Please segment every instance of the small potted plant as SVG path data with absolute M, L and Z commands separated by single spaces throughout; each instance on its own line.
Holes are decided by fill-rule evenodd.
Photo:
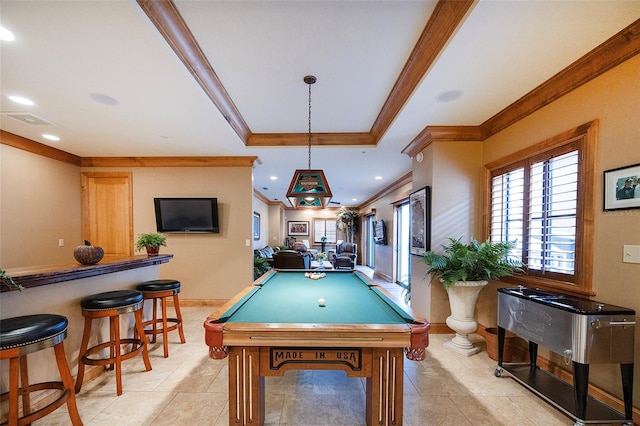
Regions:
M 258 256 L 254 256 L 254 281 L 256 280 L 265 273 L 271 269 L 271 268 L 266 258 L 262 258 Z
M 515 246 L 515 242 L 492 242 L 490 240 L 480 243 L 472 237 L 467 245 L 462 243 L 460 239 L 449 238 L 449 245 L 443 245 L 444 254 L 440 254 L 430 251 L 425 253 L 421 260 L 429 266 L 428 272 L 438 278 L 442 283 L 449 296 L 451 314 L 446 320 L 447 326 L 456 332 L 456 336 L 449 342 L 445 343 L 448 348 L 468 356 L 476 353 L 480 350 L 473 346 L 467 336 L 476 331 L 478 325 L 474 317 L 476 301 L 480 291 L 491 280 L 495 280 L 524 271 L 521 261 L 508 257 Z
M 147 248 L 146 249 L 148 256 L 158 256 L 160 246 L 166 246 L 166 236 L 162 234 L 158 233 L 145 233 L 140 235 L 136 243 L 136 250 L 140 252 L 143 248 Z
M 0 268 L 0 281 L 1 285 L 6 287 L 11 290 L 17 290 L 21 291 L 25 289 L 24 288 L 21 284 L 16 283 L 13 278 L 6 273 L 6 271 Z

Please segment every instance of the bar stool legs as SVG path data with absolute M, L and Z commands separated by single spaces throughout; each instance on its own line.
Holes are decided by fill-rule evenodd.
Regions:
M 103 365 L 108 369 L 115 369 L 117 394 L 122 395 L 122 372 L 121 365 L 122 361 L 129 359 L 141 353 L 143 358 L 146 372 L 152 369 L 148 354 L 147 341 L 142 323 L 142 293 L 135 290 L 120 290 L 88 296 L 81 300 L 82 313 L 85 318 L 84 330 L 79 354 L 78 371 L 75 387 L 76 392 L 80 391 L 84 377 L 85 365 Z M 109 317 L 110 327 L 110 340 L 88 348 L 91 331 L 92 319 Z M 136 333 L 133 338 L 120 338 L 120 314 L 134 312 Z M 93 358 L 89 356 L 97 354 L 104 349 L 109 349 L 109 356 L 105 358 Z M 131 350 L 123 354 L 122 345 L 131 345 Z
M 146 334 L 150 335 L 150 342 L 155 343 L 157 334 L 162 334 L 163 340 L 164 358 L 168 357 L 168 332 L 178 329 L 181 343 L 186 343 L 182 323 L 182 317 L 180 309 L 178 293 L 179 294 L 181 285 L 179 281 L 175 280 L 154 280 L 139 284 L 136 288 L 143 293 L 144 300 L 148 300 L 153 303 L 152 312 L 152 319 L 143 322 Z M 176 314 L 176 318 L 167 318 L 167 304 L 169 296 L 173 298 L 174 307 Z M 157 304 L 160 299 L 161 309 L 161 317 L 158 319 Z M 160 324 L 161 328 L 157 328 Z
M 27 425 L 51 413 L 66 403 L 72 426 L 79 426 L 83 424 L 78 413 L 73 380 L 67 362 L 64 347 L 68 322 L 65 316 L 50 314 L 39 314 L 10 318 L 1 320 L 0 329 L 0 359 L 9 359 L 9 391 L 1 396 L 2 401 L 8 400 L 8 418 L 7 422 L 9 426 Z M 41 350 L 53 346 L 61 381 L 46 382 L 29 385 L 28 374 L 27 354 Z M 32 412 L 31 405 L 30 393 L 48 389 L 58 390 L 62 392 L 55 400 L 44 407 Z M 22 399 L 22 418 L 19 411 L 19 399 Z

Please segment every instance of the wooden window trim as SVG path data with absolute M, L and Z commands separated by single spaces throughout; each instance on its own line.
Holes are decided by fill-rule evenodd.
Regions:
M 485 165 L 485 182 L 483 218 L 483 231 L 485 239 L 489 237 L 491 229 L 491 180 L 492 174 L 528 159 L 538 159 L 546 156 L 553 151 L 571 143 L 577 144 L 580 157 L 578 176 L 578 213 L 581 223 L 581 227 L 576 234 L 575 283 L 525 275 L 503 278 L 505 282 L 549 289 L 589 296 L 594 295 L 592 288 L 594 256 L 595 189 L 597 185 L 596 178 L 596 160 L 598 148 L 599 121 L 594 120 L 550 138 Z

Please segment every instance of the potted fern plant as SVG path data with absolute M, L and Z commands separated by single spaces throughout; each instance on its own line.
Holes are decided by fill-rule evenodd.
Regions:
M 468 334 L 475 332 L 478 328 L 478 324 L 474 317 L 476 301 L 481 290 L 491 280 L 497 280 L 523 271 L 522 262 L 509 257 L 515 246 L 515 242 L 492 242 L 488 240 L 481 243 L 472 237 L 467 245 L 459 239 L 449 238 L 449 245 L 442 245 L 444 253 L 426 252 L 421 260 L 429 266 L 428 272 L 440 280 L 449 296 L 451 314 L 446 320 L 447 326 L 456 332 L 456 336 L 449 342 L 445 343 L 447 347 L 459 353 L 469 356 L 481 351 L 468 340 Z
M 25 289 L 24 288 L 21 284 L 15 282 L 15 280 L 10 276 L 6 273 L 6 271 L 0 268 L 0 281 L 1 285 L 9 289 L 10 290 L 17 290 L 21 291 Z
M 158 256 L 160 246 L 166 246 L 166 236 L 162 234 L 158 233 L 144 233 L 139 235 L 139 237 L 136 243 L 136 250 L 140 251 L 145 248 L 148 256 Z

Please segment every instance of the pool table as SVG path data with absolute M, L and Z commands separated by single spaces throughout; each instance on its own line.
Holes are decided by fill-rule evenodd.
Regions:
M 229 355 L 229 425 L 263 424 L 265 400 L 264 389 L 264 376 L 282 376 L 286 371 L 298 369 L 343 370 L 350 377 L 366 377 L 366 420 L 368 425 L 402 425 L 404 355 L 410 360 L 423 361 L 428 343 L 429 323 L 358 271 L 273 270 L 265 274 L 209 316 L 204 324 L 206 341 L 212 359 L 223 359 Z

